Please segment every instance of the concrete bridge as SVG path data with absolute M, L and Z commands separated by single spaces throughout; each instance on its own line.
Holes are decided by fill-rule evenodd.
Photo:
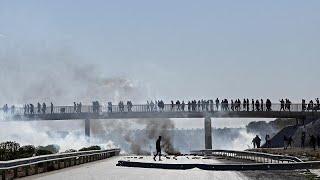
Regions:
M 253 106 L 246 108 L 240 107 L 236 110 L 230 110 L 233 109 L 228 103 L 222 111 L 221 106 L 212 103 L 205 106 L 198 106 L 194 109 L 188 108 L 188 104 L 184 109 L 177 105 L 166 104 L 161 108 L 144 104 L 140 105 L 108 106 L 82 106 L 80 109 L 74 106 L 52 106 L 42 111 L 35 108 L 34 113 L 31 113 L 24 108 L 23 107 L 17 108 L 4 114 L 4 119 L 7 120 L 23 121 L 46 120 L 85 120 L 85 135 L 89 137 L 90 135 L 90 119 L 139 119 L 162 118 L 204 118 L 205 142 L 205 149 L 212 149 L 212 135 L 211 118 L 295 118 L 297 123 L 301 125 L 320 118 L 320 111 L 314 108 L 311 110 L 307 110 L 303 108 L 302 104 L 291 104 L 289 109 L 281 110 L 281 104 L 272 104 L 268 111 L 264 104 L 260 109 L 257 109 Z

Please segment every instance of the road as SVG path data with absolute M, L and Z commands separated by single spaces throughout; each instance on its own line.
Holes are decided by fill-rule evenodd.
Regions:
M 211 179 L 216 180 L 227 180 L 231 179 L 238 180 L 265 179 L 273 180 L 276 179 L 282 179 L 286 180 L 290 179 L 307 179 L 300 171 L 260 171 L 247 171 L 243 172 L 231 171 L 206 171 L 198 169 L 184 170 L 175 170 L 153 169 L 134 168 L 126 167 L 120 167 L 116 166 L 118 160 L 126 160 L 129 158 L 120 156 L 104 160 L 73 167 L 50 172 L 48 173 L 22 178 L 24 180 L 29 180 L 33 179 L 40 180 L 60 180 L 64 179 L 73 180 L 99 180 L 103 179 L 114 180 L 138 180 L 142 179 L 155 180 L 193 180 L 191 179 L 207 180 Z M 164 158 L 162 162 L 169 163 L 178 162 L 191 163 L 189 162 L 208 163 L 226 163 L 222 160 L 212 159 L 208 160 L 198 159 L 191 159 L 181 158 L 176 161 L 172 159 L 168 160 Z M 149 158 L 144 157 L 143 161 L 153 161 L 150 156 Z

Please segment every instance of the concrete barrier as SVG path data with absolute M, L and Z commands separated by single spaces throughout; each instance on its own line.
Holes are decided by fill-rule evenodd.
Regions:
M 280 164 L 276 163 L 261 163 L 239 164 L 177 164 L 153 163 L 137 162 L 127 161 L 118 161 L 118 162 L 117 166 L 132 167 L 147 168 L 170 169 L 181 170 L 185 170 L 194 168 L 198 168 L 203 170 L 226 171 L 243 171 L 266 170 L 294 170 L 315 169 L 319 169 L 320 167 L 320 161 L 314 162 L 305 162 L 283 163 Z
M 22 159 L 7 161 L 0 161 L 0 180 L 11 180 L 17 178 L 33 175 L 69 167 L 89 162 L 105 159 L 110 157 L 119 155 L 121 149 L 111 149 L 109 150 L 100 150 L 79 152 L 48 155 Z

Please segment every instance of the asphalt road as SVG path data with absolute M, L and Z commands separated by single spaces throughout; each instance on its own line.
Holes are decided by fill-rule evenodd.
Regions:
M 39 180 L 94 180 L 108 179 L 109 180 L 138 180 L 142 179 L 155 180 L 191 180 L 195 179 L 200 180 L 207 180 L 211 179 L 216 180 L 227 180 L 232 179 L 236 180 L 267 179 L 273 180 L 278 179 L 282 179 L 286 180 L 291 179 L 297 180 L 306 179 L 306 176 L 302 174 L 304 172 L 296 171 L 247 171 L 243 172 L 233 171 L 207 171 L 198 169 L 184 170 L 175 170 L 153 169 L 136 168 L 126 167 L 120 167 L 116 166 L 118 160 L 126 160 L 130 159 L 132 161 L 150 161 L 154 162 L 151 157 L 143 157 L 143 159 L 135 158 L 129 158 L 120 156 L 100 161 L 98 161 L 73 167 L 50 172 L 33 176 L 22 178 L 24 180 L 34 179 Z M 178 162 L 185 163 L 225 163 L 225 160 L 209 159 L 194 159 L 193 157 L 185 158 L 187 157 L 182 157 L 177 160 L 163 158 L 162 163 L 174 163 Z

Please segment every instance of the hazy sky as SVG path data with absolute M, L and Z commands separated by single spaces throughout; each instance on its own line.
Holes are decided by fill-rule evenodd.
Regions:
M 121 0 L 117 1 L 97 0 L 88 1 L 82 0 L 56 0 L 52 1 L 40 0 L 0 0 L 0 74 L 2 83 L 0 101 L 12 101 L 24 103 L 15 99 L 23 91 L 38 91 L 29 87 L 34 85 L 35 77 L 50 77 L 41 80 L 48 82 L 64 79 L 68 74 L 68 69 L 61 75 L 60 70 L 65 66 L 77 65 L 81 66 L 92 65 L 96 70 L 98 76 L 129 79 L 143 85 L 145 90 L 145 98 L 179 99 L 229 97 L 270 98 L 277 100 L 281 97 L 287 97 L 300 102 L 300 98 L 313 98 L 319 96 L 320 38 L 320 0 L 248 1 L 225 1 L 163 0 L 159 1 L 145 0 Z M 65 92 L 59 88 L 59 94 L 62 98 Z M 21 89 L 16 94 L 12 94 L 12 89 Z M 71 80 L 66 88 L 74 86 Z M 143 91 L 140 99 L 144 100 Z

